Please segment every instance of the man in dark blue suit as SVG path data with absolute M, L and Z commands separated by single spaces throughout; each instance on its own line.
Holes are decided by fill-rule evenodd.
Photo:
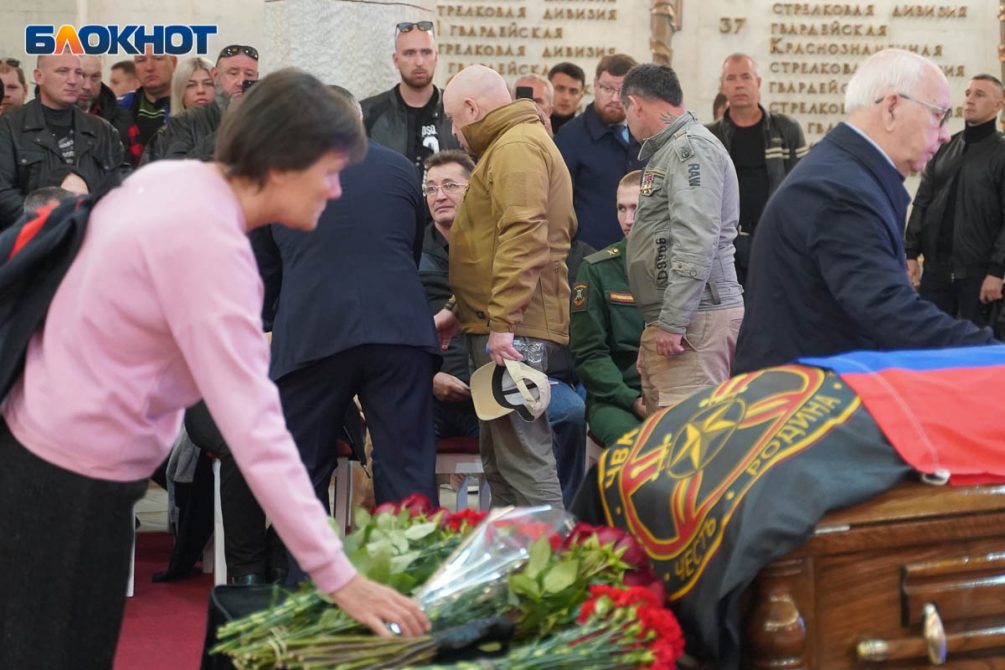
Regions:
M 603 57 L 597 67 L 594 88 L 595 100 L 582 114 L 564 125 L 554 139 L 573 179 L 574 204 L 578 225 L 577 238 L 595 249 L 602 249 L 622 239 L 623 234 L 618 223 L 615 194 L 621 178 L 629 172 L 643 167 L 643 162 L 638 159 L 641 143 L 629 133 L 620 96 L 621 84 L 626 74 L 637 62 L 626 54 L 614 54 Z
M 800 356 L 827 356 L 853 350 L 922 349 L 992 343 L 992 331 L 953 319 L 917 295 L 908 279 L 902 240 L 906 207 L 910 199 L 902 181 L 912 171 L 919 171 L 949 137 L 946 125 L 950 111 L 949 85 L 941 70 L 929 60 L 902 50 L 888 49 L 873 55 L 858 69 L 847 86 L 845 106 L 850 118 L 829 133 L 789 175 L 768 203 L 758 225 L 748 277 L 747 313 L 739 334 L 733 373 L 740 373 L 790 362 Z
M 319 497 L 328 506 L 328 486 L 335 467 L 343 417 L 354 396 L 359 396 L 373 443 L 374 485 L 376 502 L 395 501 L 417 492 L 437 501 L 432 413 L 432 378 L 440 362 L 437 338 L 417 270 L 426 212 L 414 166 L 402 155 L 371 142 L 364 160 L 341 173 L 343 197 L 329 202 L 314 233 L 303 233 L 272 225 L 252 238 L 266 290 L 263 319 L 272 332 L 271 375 L 279 389 L 286 418 Z

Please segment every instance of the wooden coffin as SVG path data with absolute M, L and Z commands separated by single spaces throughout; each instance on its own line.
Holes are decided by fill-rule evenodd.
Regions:
M 945 667 L 963 670 L 1005 670 L 1005 486 L 939 487 L 910 482 L 857 507 L 833 513 L 824 518 L 805 546 L 764 568 L 748 593 L 744 663 L 747 668 L 800 670 L 887 669 L 934 669 L 945 648 Z

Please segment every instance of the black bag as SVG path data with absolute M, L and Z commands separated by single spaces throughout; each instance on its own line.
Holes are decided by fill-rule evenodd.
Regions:
M 89 216 L 100 196 L 84 196 L 73 200 L 67 199 L 52 209 L 44 209 L 37 213 L 23 216 L 14 225 L 0 233 L 0 399 L 5 398 L 23 371 L 27 346 L 32 336 L 44 320 L 54 295 L 78 252 L 83 241 Z

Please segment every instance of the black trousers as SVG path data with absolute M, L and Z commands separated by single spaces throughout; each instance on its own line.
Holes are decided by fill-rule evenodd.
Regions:
M 436 503 L 438 490 L 435 481 L 435 444 L 433 430 L 432 377 L 434 373 L 434 355 L 414 347 L 389 345 L 362 345 L 326 358 L 283 376 L 277 381 L 287 425 L 296 442 L 319 499 L 330 509 L 328 489 L 337 461 L 337 444 L 342 435 L 343 418 L 354 395 L 359 396 L 372 440 L 375 498 L 377 503 L 397 501 L 413 493 L 422 493 Z
M 982 304 L 979 299 L 981 287 L 985 278 L 984 274 L 956 279 L 948 268 L 926 262 L 922 275 L 919 291 L 921 297 L 932 302 L 943 311 L 955 318 L 970 321 L 981 327 L 988 326 L 991 309 L 991 305 Z
M 127 483 L 92 479 L 59 468 L 31 454 L 11 435 L 5 423 L 0 421 L 0 616 L 0 668 L 22 670 L 106 670 L 111 669 L 123 617 L 133 534 L 133 506 L 147 490 L 147 479 Z
M 372 454 L 375 498 L 377 503 L 397 501 L 413 493 L 422 493 L 437 505 L 438 491 L 435 480 L 435 446 L 433 426 L 432 379 L 435 368 L 435 355 L 413 347 L 388 345 L 362 345 L 323 359 L 286 375 L 277 380 L 287 426 L 294 438 L 319 500 L 330 510 L 329 485 L 337 463 L 337 444 L 341 436 L 344 415 L 355 394 L 359 396 L 373 444 Z M 305 575 L 290 555 L 286 585 L 296 585 Z

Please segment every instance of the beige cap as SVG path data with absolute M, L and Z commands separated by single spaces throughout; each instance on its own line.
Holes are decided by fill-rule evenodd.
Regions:
M 489 363 L 476 370 L 471 377 L 470 386 L 476 414 L 482 421 L 490 421 L 516 411 L 520 417 L 526 421 L 532 421 L 543 414 L 550 401 L 550 384 L 547 375 L 521 362 L 506 360 L 504 366 Z

